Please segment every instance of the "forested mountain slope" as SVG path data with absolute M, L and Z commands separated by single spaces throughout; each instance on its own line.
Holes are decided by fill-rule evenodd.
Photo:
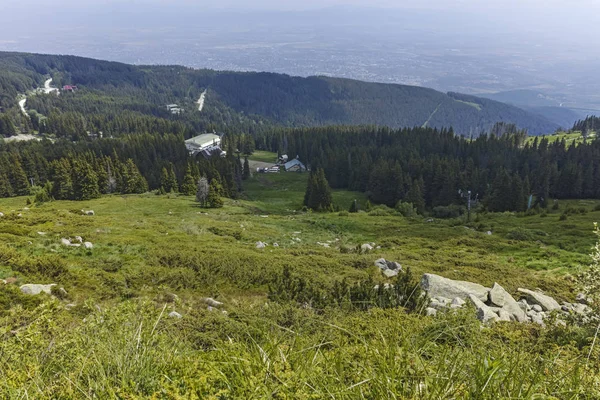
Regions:
M 184 119 L 195 120 L 194 129 L 205 127 L 209 122 L 220 125 L 270 123 L 291 126 L 312 126 L 336 124 L 370 124 L 397 127 L 427 126 L 432 127 L 453 127 L 455 132 L 465 135 L 476 135 L 500 121 L 513 123 L 533 134 L 549 133 L 558 128 L 557 124 L 542 116 L 508 105 L 491 100 L 451 93 L 447 94 L 420 87 L 365 82 L 325 77 L 302 78 L 270 73 L 247 73 L 198 70 L 175 66 L 135 66 L 71 56 L 58 56 L 17 53 L 0 53 L 0 105 L 5 109 L 16 108 L 16 96 L 43 83 L 45 77 L 51 76 L 55 85 L 76 84 L 86 93 L 85 99 L 48 99 L 29 105 L 43 114 L 53 112 L 104 113 L 105 109 L 130 111 L 162 118 L 171 118 L 164 106 L 169 103 L 189 105 L 191 111 L 201 92 L 208 89 L 204 124 L 198 123 L 198 117 L 188 112 Z

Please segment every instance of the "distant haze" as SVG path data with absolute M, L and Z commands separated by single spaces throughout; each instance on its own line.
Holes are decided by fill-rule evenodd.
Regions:
M 525 90 L 542 93 L 548 105 L 578 108 L 600 109 L 600 25 L 596 21 L 600 8 L 600 0 L 437 0 L 420 2 L 395 0 L 322 0 L 282 1 L 268 0 L 242 1 L 166 0 L 26 1 L 0 0 L 0 50 L 71 54 L 141 64 L 180 64 L 200 68 L 244 70 L 261 70 L 301 75 L 323 74 L 359 79 L 427 86 L 442 90 L 481 94 L 504 91 Z

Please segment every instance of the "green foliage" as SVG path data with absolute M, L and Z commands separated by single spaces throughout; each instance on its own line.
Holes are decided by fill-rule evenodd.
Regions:
M 395 209 L 401 214 L 405 217 L 410 218 L 418 215 L 417 209 L 414 207 L 412 203 L 404 202 L 399 201 L 396 205 Z
M 308 181 L 307 187 L 304 199 L 304 205 L 310 209 L 317 211 L 330 211 L 332 208 L 332 193 L 325 175 L 324 170 L 319 168 L 315 171 L 311 171 Z
M 219 208 L 223 207 L 224 203 L 222 197 L 221 199 L 221 194 L 223 189 L 221 185 L 217 179 L 213 179 L 210 184 L 207 199 L 206 201 L 211 208 Z

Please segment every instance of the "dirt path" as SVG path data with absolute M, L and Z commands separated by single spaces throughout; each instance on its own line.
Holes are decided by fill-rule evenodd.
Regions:
M 18 103 L 21 110 L 24 115 L 29 117 L 25 108 L 25 103 L 26 105 L 27 98 L 21 99 Z
M 198 106 L 198 110 L 201 112 L 203 109 L 205 101 L 205 97 L 206 97 L 207 90 L 204 90 L 201 95 L 198 101 L 197 102 Z

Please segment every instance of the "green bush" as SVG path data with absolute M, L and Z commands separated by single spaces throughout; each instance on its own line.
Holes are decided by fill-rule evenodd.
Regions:
M 457 205 L 450 205 L 448 206 L 438 206 L 433 208 L 432 212 L 432 216 L 435 218 L 445 219 L 458 218 L 466 213 L 466 207 Z
M 405 202 L 399 201 L 396 205 L 395 209 L 401 214 L 405 217 L 408 218 L 413 217 L 418 215 L 417 209 L 414 207 L 412 203 Z

